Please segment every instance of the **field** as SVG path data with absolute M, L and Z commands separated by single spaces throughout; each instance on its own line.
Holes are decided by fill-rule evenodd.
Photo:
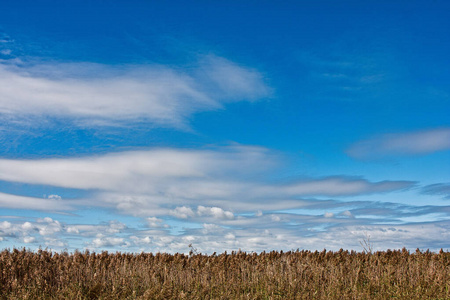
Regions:
M 417 251 L 413 253 L 403 250 L 369 253 L 361 253 L 340 250 L 336 252 L 326 251 L 319 252 L 303 251 L 256 253 L 237 252 L 208 255 L 192 253 L 188 255 L 182 254 L 144 253 L 138 254 L 77 252 L 70 254 L 66 252 L 54 253 L 44 250 L 33 251 L 12 249 L 0 252 L 0 283 L 1 299 L 450 299 L 450 253 L 442 251 L 435 253 Z

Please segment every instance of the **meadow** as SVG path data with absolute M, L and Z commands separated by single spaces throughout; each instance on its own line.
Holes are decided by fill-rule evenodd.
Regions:
M 1 299 L 450 299 L 450 253 L 442 250 L 438 253 L 416 251 L 411 253 L 405 249 L 379 252 L 331 251 L 304 251 L 249 253 L 239 252 L 205 255 L 192 252 L 188 254 L 142 253 L 138 254 L 126 253 L 54 252 L 43 250 L 34 251 L 13 249 L 0 252 L 0 283 Z

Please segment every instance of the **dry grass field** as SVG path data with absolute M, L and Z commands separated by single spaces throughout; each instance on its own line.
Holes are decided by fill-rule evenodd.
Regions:
M 438 253 L 422 252 L 418 250 L 414 253 L 403 250 L 369 253 L 362 253 L 343 251 L 333 252 L 325 250 L 321 252 L 301 251 L 261 253 L 229 253 L 206 255 L 191 253 L 191 255 L 178 254 L 172 255 L 160 253 L 155 254 L 147 253 L 135 254 L 113 253 L 54 253 L 44 250 L 35 252 L 15 249 L 1 251 L 0 256 L 0 283 L 1 299 L 450 299 L 450 253 L 442 251 Z

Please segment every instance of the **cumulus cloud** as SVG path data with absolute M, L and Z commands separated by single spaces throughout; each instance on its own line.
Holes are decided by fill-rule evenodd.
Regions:
M 148 236 L 142 237 L 142 238 L 135 236 L 131 236 L 130 239 L 131 240 L 133 241 L 135 245 L 149 245 L 152 241 L 152 239 Z
M 223 219 L 232 219 L 234 218 L 234 214 L 230 211 L 226 211 L 218 207 L 209 207 L 199 206 L 197 209 L 197 214 L 200 216 L 210 216 L 214 218 Z
M 426 154 L 450 149 L 450 128 L 442 128 L 438 129 L 398 134 L 388 134 L 355 143 L 346 151 L 349 155 L 355 158 L 362 159 L 380 158 L 380 157 L 396 155 L 415 155 Z
M 344 210 L 340 213 L 327 212 L 328 207 L 323 207 L 321 215 L 313 211 L 301 213 L 287 212 L 276 214 L 265 214 L 259 217 L 252 215 L 236 215 L 231 219 L 222 220 L 210 218 L 198 223 L 198 226 L 188 226 L 178 233 L 153 227 L 152 223 L 161 224 L 161 219 L 153 217 L 143 218 L 143 222 L 150 222 L 146 228 L 126 225 L 117 221 L 95 224 L 70 224 L 48 217 L 36 220 L 25 220 L 0 221 L 0 239 L 7 244 L 30 246 L 44 245 L 61 250 L 70 245 L 70 250 L 83 248 L 95 250 L 106 249 L 125 251 L 179 252 L 188 253 L 190 243 L 202 253 L 243 250 L 244 251 L 263 251 L 268 249 L 287 250 L 297 249 L 320 250 L 324 248 L 331 250 L 346 249 L 359 249 L 359 242 L 369 234 L 375 250 L 382 250 L 406 247 L 412 249 L 425 247 L 434 250 L 450 247 L 449 240 L 449 225 L 447 221 L 418 222 L 399 222 L 386 217 L 378 208 L 384 207 L 398 210 L 398 216 L 406 215 L 415 210 L 420 216 L 441 210 L 448 217 L 450 210 L 442 210 L 442 207 L 422 207 L 408 206 L 400 207 L 396 204 L 373 202 L 352 202 L 344 204 L 350 207 L 355 207 L 360 209 Z M 368 219 L 361 215 L 366 213 L 362 209 L 373 210 L 373 215 Z M 192 211 L 195 216 L 199 213 L 198 208 Z M 205 207 L 202 211 L 214 211 Z
M 86 126 L 97 126 L 101 125 L 120 126 L 127 123 L 146 122 L 159 126 L 182 128 L 187 126 L 187 118 L 195 112 L 220 109 L 226 103 L 232 101 L 252 101 L 269 96 L 269 89 L 264 82 L 262 75 L 255 70 L 240 66 L 223 58 L 209 56 L 200 61 L 195 71 L 175 69 L 159 65 L 116 67 L 84 63 L 51 63 L 32 65 L 9 63 L 0 64 L 0 80 L 1 84 L 0 95 L 0 117 L 24 123 L 31 118 L 38 125 L 40 118 L 64 118 Z
M 53 195 L 49 195 L 47 198 L 49 199 L 60 200 L 62 199 L 62 197 L 58 195 L 52 194 Z
M 232 219 L 234 218 L 234 214 L 230 211 L 226 211 L 219 207 L 212 207 L 198 206 L 196 211 L 189 207 L 183 206 L 181 207 L 177 207 L 169 212 L 174 217 L 182 219 L 186 219 L 195 217 L 210 218 L 221 220 Z M 147 218 L 152 220 L 157 218 Z
M 164 224 L 164 220 L 156 218 L 157 217 L 148 217 L 147 219 L 146 217 L 147 225 L 151 228 L 168 228 L 171 227 L 167 224 Z
M 13 223 L 6 221 L 0 222 L 0 236 L 13 237 L 21 237 L 21 240 L 26 243 L 31 243 L 39 239 L 45 239 L 59 234 L 63 232 L 64 226 L 58 220 L 54 220 L 51 218 L 48 217 L 44 218 L 40 218 L 33 222 L 29 221 L 23 222 L 22 224 L 18 223 Z
M 39 219 L 37 221 L 36 227 L 38 230 L 40 235 L 45 236 L 49 235 L 53 235 L 56 233 L 61 232 L 63 228 L 59 221 L 55 220 L 51 219 L 53 218 L 45 217 L 47 218 Z
M 120 233 L 128 227 L 125 224 L 117 221 L 112 220 L 105 224 L 94 225 L 90 224 L 67 225 L 63 227 L 66 233 L 80 235 L 84 236 L 89 237 L 95 236 L 99 234 L 103 236 L 107 235 Z
M 173 211 L 172 209 L 169 213 L 177 218 L 184 219 L 195 216 L 195 214 L 193 210 L 191 208 L 183 206 L 184 207 L 176 207 Z
M 0 222 L 0 230 L 5 231 L 5 230 L 9 230 L 12 226 L 12 224 L 11 223 L 7 221 L 2 221 L 4 222 Z
M 123 238 L 115 237 L 98 237 L 100 238 L 95 238 L 92 242 L 92 247 L 96 248 L 107 247 L 112 247 L 126 245 L 126 244 Z
M 271 220 L 274 222 L 280 222 L 281 220 L 281 218 L 279 216 L 275 215 L 271 215 Z
M 208 224 L 206 223 L 202 225 L 203 229 L 203 231 L 202 229 L 203 234 L 215 233 L 219 233 L 223 232 L 223 228 L 220 226 L 216 224 Z
M 36 241 L 36 238 L 34 237 L 24 237 L 23 239 L 24 243 L 32 243 Z
M 6 221 L 0 222 L 0 237 L 7 242 L 10 241 L 13 246 L 18 247 L 21 243 L 26 244 L 32 243 L 36 245 L 51 247 L 56 250 L 57 249 L 62 250 L 70 245 L 71 250 L 85 248 L 89 248 L 125 246 L 131 243 L 120 236 L 129 229 L 126 225 L 117 221 L 111 221 L 107 223 L 93 224 L 68 224 L 48 217 L 22 222 L 20 219 L 13 222 Z
M 351 218 L 354 217 L 352 213 L 348 210 L 345 211 L 339 214 L 340 216 L 347 217 Z

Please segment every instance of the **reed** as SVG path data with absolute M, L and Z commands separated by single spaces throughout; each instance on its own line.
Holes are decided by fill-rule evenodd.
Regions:
M 250 253 L 240 252 L 206 255 L 192 253 L 188 255 L 183 254 L 147 253 L 134 254 L 128 253 L 92 253 L 88 252 L 58 253 L 42 250 L 35 252 L 24 249 L 3 250 L 0 254 L 0 285 L 1 299 L 386 299 L 390 298 L 403 299 L 450 299 L 450 253 L 442 251 L 435 253 L 417 251 L 411 254 L 406 249 L 371 253 L 350 251 L 303 251 Z

